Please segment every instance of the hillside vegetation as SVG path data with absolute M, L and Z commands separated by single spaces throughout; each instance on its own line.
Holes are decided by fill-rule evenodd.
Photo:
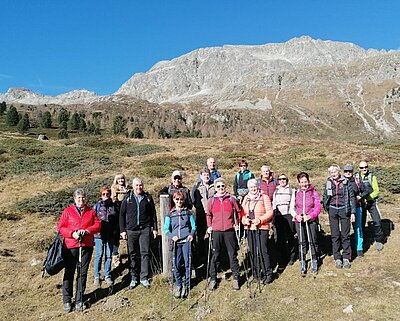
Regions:
M 39 141 L 35 139 L 2 132 L 0 136 L 0 273 L 0 312 L 4 320 L 248 320 L 400 320 L 400 313 L 398 308 L 400 285 L 398 248 L 400 241 L 398 226 L 400 219 L 400 175 L 399 144 L 342 143 L 325 140 L 283 139 L 279 137 L 246 139 L 179 138 L 175 139 L 130 139 L 104 135 L 100 137 L 89 136 L 59 140 Z M 76 312 L 65 316 L 62 311 L 61 274 L 45 278 L 41 278 L 41 266 L 48 247 L 55 235 L 55 227 L 62 209 L 72 202 L 72 191 L 78 187 L 84 187 L 88 193 L 90 206 L 97 200 L 99 186 L 111 183 L 116 172 L 124 171 L 130 182 L 135 175 L 144 178 L 145 189 L 154 195 L 169 182 L 172 171 L 178 169 L 184 171 L 184 184 L 191 188 L 197 179 L 197 172 L 211 155 L 215 157 L 222 176 L 232 183 L 239 159 L 246 158 L 253 172 L 257 175 L 262 164 L 270 164 L 277 174 L 284 172 L 290 177 L 290 183 L 295 184 L 295 175 L 302 170 L 309 172 L 312 182 L 321 194 L 329 164 L 357 163 L 361 159 L 367 159 L 378 178 L 383 200 L 380 205 L 386 233 L 390 235 L 383 251 L 378 253 L 371 242 L 371 228 L 367 228 L 368 247 L 364 258 L 354 260 L 351 270 L 337 270 L 328 250 L 316 280 L 310 275 L 300 278 L 298 263 L 288 268 L 269 285 L 251 299 L 245 285 L 237 292 L 231 291 L 231 280 L 222 280 L 217 290 L 205 296 L 205 280 L 193 280 L 193 287 L 189 300 L 181 301 L 171 299 L 170 286 L 160 275 L 153 275 L 151 290 L 139 287 L 128 291 L 129 278 L 125 256 L 121 267 L 112 272 L 117 281 L 112 293 L 104 286 L 100 289 L 94 289 L 92 266 L 89 272 L 87 291 L 92 297 L 90 309 L 83 314 Z M 321 223 L 328 239 L 329 233 L 326 213 L 321 213 Z M 158 270 L 160 262 L 154 257 L 152 263 L 153 270 Z M 121 252 L 126 254 L 125 243 L 121 241 Z M 351 304 L 353 313 L 342 311 Z

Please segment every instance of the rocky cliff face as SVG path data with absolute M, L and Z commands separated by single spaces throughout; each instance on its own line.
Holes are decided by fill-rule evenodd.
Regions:
M 87 103 L 99 100 L 101 97 L 96 95 L 96 93 L 86 90 L 73 90 L 73 91 L 55 96 L 46 96 L 39 94 L 35 93 L 29 89 L 23 88 L 11 88 L 4 94 L 0 94 L 0 101 L 5 101 L 11 103 L 16 102 L 24 104 L 36 105 L 49 104 L 57 104 L 61 105 L 76 104 Z
M 16 101 L 27 104 L 85 104 L 108 105 L 110 109 L 119 104 L 131 105 L 133 101 L 145 100 L 151 103 L 165 105 L 178 104 L 183 118 L 193 119 L 192 113 L 210 113 L 210 119 L 216 120 L 220 110 L 235 110 L 233 118 L 250 110 L 261 115 L 257 118 L 266 122 L 274 133 L 287 132 L 289 126 L 296 126 L 304 133 L 313 133 L 308 128 L 314 128 L 322 133 L 339 133 L 349 135 L 353 133 L 383 137 L 400 137 L 400 102 L 398 98 L 398 89 L 400 85 L 400 51 L 366 50 L 350 43 L 316 40 L 309 37 L 299 37 L 285 43 L 269 44 L 258 46 L 227 46 L 199 49 L 172 60 L 158 62 L 147 72 L 133 75 L 114 95 L 100 97 L 89 91 L 76 91 L 54 97 L 44 97 L 28 90 L 12 89 L 4 95 L 0 95 L 0 100 L 11 102 Z M 255 119 L 252 125 L 242 125 L 240 129 L 261 133 L 264 125 L 260 126 Z M 193 123 L 207 123 L 206 120 L 197 120 Z M 270 124 L 268 120 L 273 120 L 275 124 Z
M 400 80 L 400 51 L 366 50 L 350 43 L 315 40 L 309 37 L 301 37 L 279 44 L 268 44 L 261 46 L 229 46 L 199 49 L 175 59 L 158 63 L 146 73 L 136 74 L 119 89 L 116 93 L 136 97 L 157 103 L 173 103 L 196 104 L 216 108 L 236 108 L 257 109 L 266 111 L 280 109 L 302 117 L 304 121 L 320 122 L 324 126 L 330 126 L 330 118 L 342 112 L 356 115 L 355 124 L 356 128 L 371 134 L 380 134 L 387 135 L 398 134 L 400 111 L 397 105 L 389 109 L 385 102 L 385 96 L 393 87 L 397 87 Z M 302 114 L 314 116 L 307 117 Z

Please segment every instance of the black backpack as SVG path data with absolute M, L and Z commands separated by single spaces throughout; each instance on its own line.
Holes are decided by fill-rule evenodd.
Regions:
M 62 253 L 63 247 L 63 243 L 61 237 L 60 232 L 57 232 L 56 238 L 50 246 L 48 250 L 47 256 L 44 262 L 42 272 L 42 276 L 43 278 L 45 272 L 50 275 L 54 275 L 58 273 L 63 269 L 64 269 L 65 265 Z

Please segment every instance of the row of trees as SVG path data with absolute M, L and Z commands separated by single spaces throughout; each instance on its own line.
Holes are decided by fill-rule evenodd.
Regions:
M 201 131 L 193 129 L 192 130 L 186 129 L 180 130 L 181 126 L 174 125 L 173 120 L 176 116 L 179 122 L 179 115 L 172 114 L 166 121 L 163 117 L 157 119 L 158 111 L 153 111 L 151 116 L 153 120 L 149 122 L 145 120 L 149 118 L 143 117 L 144 114 L 131 116 L 127 118 L 119 114 L 110 120 L 108 114 L 104 115 L 100 112 L 95 112 L 90 115 L 91 121 L 87 119 L 87 115 L 82 112 L 74 112 L 72 113 L 64 108 L 52 112 L 50 111 L 40 111 L 32 121 L 27 113 L 18 113 L 17 109 L 12 105 L 7 109 L 7 104 L 4 102 L 0 104 L 0 117 L 6 113 L 6 124 L 9 126 L 17 126 L 17 130 L 22 133 L 29 131 L 29 128 L 35 127 L 48 128 L 58 128 L 58 138 L 63 139 L 68 138 L 70 132 L 77 132 L 92 135 L 101 135 L 101 121 L 109 124 L 111 120 L 111 132 L 115 135 L 122 135 L 132 138 L 144 138 L 144 130 L 149 137 L 171 138 L 186 137 L 202 137 Z M 144 124 L 143 130 L 137 126 L 131 126 L 134 122 Z M 185 119 L 181 119 L 182 124 L 186 122 Z M 129 127 L 134 128 L 129 131 Z

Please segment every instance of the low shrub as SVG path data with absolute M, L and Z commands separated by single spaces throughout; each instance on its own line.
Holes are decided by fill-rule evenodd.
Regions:
M 90 207 L 92 207 L 99 198 L 99 190 L 101 186 L 111 184 L 113 178 L 109 178 L 90 181 L 83 184 L 74 186 L 74 187 L 57 191 L 47 191 L 34 197 L 17 202 L 14 206 L 14 209 L 23 213 L 40 213 L 48 215 L 60 215 L 65 208 L 73 203 L 73 192 L 78 188 L 83 188 L 86 192 Z
M 142 145 L 130 146 L 126 151 L 126 156 L 128 157 L 141 156 L 163 152 L 168 151 L 167 147 L 157 145 L 145 144 L 146 145 Z

